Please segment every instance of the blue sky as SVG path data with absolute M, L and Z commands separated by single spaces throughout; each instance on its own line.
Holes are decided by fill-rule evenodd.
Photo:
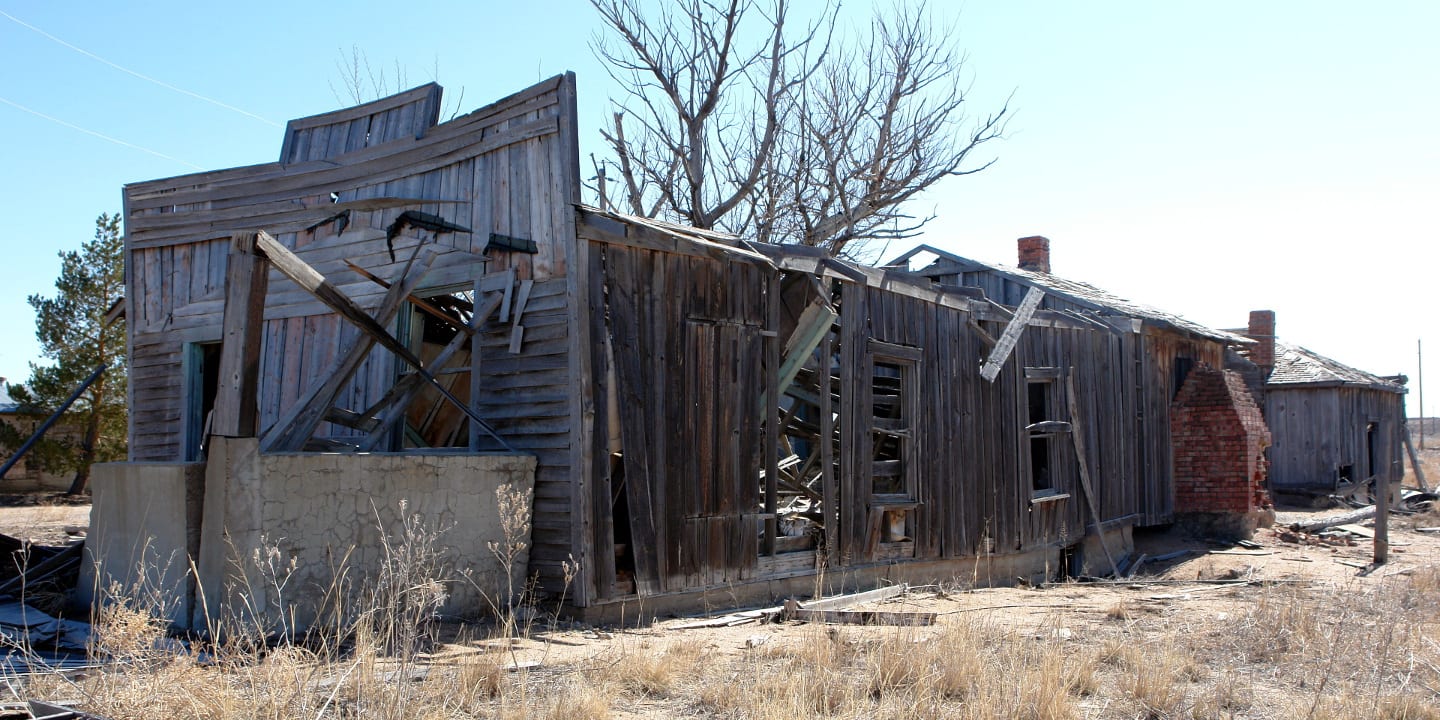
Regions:
M 982 260 L 1014 262 L 1014 238 L 1038 233 L 1051 237 L 1054 271 L 1219 328 L 1243 325 L 1249 309 L 1274 309 L 1281 338 L 1376 373 L 1416 373 L 1416 339 L 1428 342 L 1426 414 L 1440 414 L 1440 305 L 1433 290 L 1440 188 L 1439 3 L 1239 2 L 1043 2 L 974 0 L 931 5 L 968 52 L 975 113 L 991 109 L 1014 92 L 1008 138 L 985 149 L 1000 160 L 983 174 L 946 180 L 915 208 L 940 215 L 921 241 Z M 581 0 L 510 3 L 253 3 L 216 5 L 188 2 L 0 2 L 0 10 L 114 64 L 270 120 L 270 124 L 122 72 L 0 15 L 0 203 L 8 229 L 0 287 L 0 376 L 23 380 L 36 353 L 28 294 L 52 292 L 58 253 L 90 238 L 97 213 L 118 210 L 123 183 L 274 160 L 285 120 L 345 106 L 337 63 L 355 46 L 392 80 L 398 64 L 411 86 L 435 79 L 447 88 L 447 106 L 468 110 L 567 69 L 579 75 L 582 154 L 599 150 L 598 131 L 614 89 L 587 45 L 596 27 L 594 12 Z M 56 119 L 169 157 L 163 158 L 73 129 Z M 851 1 L 844 12 L 853 21 L 869 16 L 869 2 Z

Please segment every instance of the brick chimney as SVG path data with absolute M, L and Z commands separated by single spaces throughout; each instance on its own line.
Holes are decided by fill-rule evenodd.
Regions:
M 1049 274 L 1051 270 L 1050 257 L 1050 242 L 1047 238 L 1040 236 L 1023 237 L 1017 241 L 1018 247 L 1018 267 L 1024 270 Z
M 1273 369 L 1275 348 L 1275 312 L 1268 310 L 1256 310 L 1250 312 L 1246 335 L 1257 342 L 1250 350 L 1250 361 L 1261 369 L 1264 378 L 1268 378 Z

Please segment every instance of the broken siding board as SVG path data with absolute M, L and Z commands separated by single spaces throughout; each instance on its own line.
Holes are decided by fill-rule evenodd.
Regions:
M 1044 297 L 1044 292 L 1033 286 L 1028 291 L 1016 311 L 1015 316 L 1006 327 L 981 369 L 981 377 L 988 381 L 993 382 L 1001 367 L 1008 358 L 1026 325 Z

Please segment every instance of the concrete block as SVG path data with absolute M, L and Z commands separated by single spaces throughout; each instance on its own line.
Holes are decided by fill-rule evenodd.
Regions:
M 189 567 L 198 547 L 200 511 L 199 500 L 202 490 L 204 466 L 199 463 L 108 463 L 93 466 L 91 483 L 93 502 L 77 599 L 87 604 L 108 600 L 111 587 L 118 588 L 119 597 L 150 605 L 149 609 L 178 626 L 185 626 L 192 610 L 195 583 Z

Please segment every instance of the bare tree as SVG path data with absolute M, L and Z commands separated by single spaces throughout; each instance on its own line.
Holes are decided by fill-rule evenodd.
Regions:
M 870 241 L 912 237 L 934 216 L 914 217 L 904 204 L 945 177 L 980 172 L 994 161 L 970 163 L 977 147 L 1003 135 L 1008 103 L 974 123 L 967 120 L 962 72 L 965 58 L 948 39 L 950 28 L 935 28 L 924 7 L 899 7 L 889 15 L 878 13 L 868 29 L 842 42 L 834 41 L 837 3 L 797 32 L 790 30 L 788 0 L 686 0 L 646 16 L 637 0 L 592 0 L 614 38 L 597 36 L 594 49 L 626 91 L 604 136 L 615 157 L 621 207 L 634 214 L 663 217 L 699 227 L 724 229 L 766 242 L 799 243 L 823 247 L 836 254 L 853 254 Z
M 406 90 L 410 87 L 407 68 L 395 58 L 392 75 L 387 75 L 385 69 L 372 64 L 367 53 L 353 44 L 347 56 L 345 49 L 339 49 L 335 65 L 339 86 L 334 79 L 329 81 L 329 86 L 337 101 L 343 103 L 348 102 L 358 105 Z M 439 115 L 447 121 L 457 116 L 463 106 L 464 86 L 461 86 L 453 99 L 448 97 Z M 439 82 L 439 60 L 437 55 L 428 74 L 430 81 Z
M 787 2 L 780 0 L 761 11 L 756 0 L 684 0 L 663 3 L 653 14 L 641 9 L 639 0 L 591 0 L 616 40 L 598 34 L 593 45 L 615 80 L 627 89 L 628 102 L 620 103 L 612 125 L 602 134 L 616 156 L 626 207 L 635 214 L 668 216 L 700 228 L 721 227 L 762 181 L 792 96 L 814 68 L 805 66 L 804 56 L 833 18 L 833 13 L 792 38 L 787 25 Z M 627 136 L 626 117 L 635 119 L 638 138 Z M 760 42 L 746 41 L 758 35 Z

